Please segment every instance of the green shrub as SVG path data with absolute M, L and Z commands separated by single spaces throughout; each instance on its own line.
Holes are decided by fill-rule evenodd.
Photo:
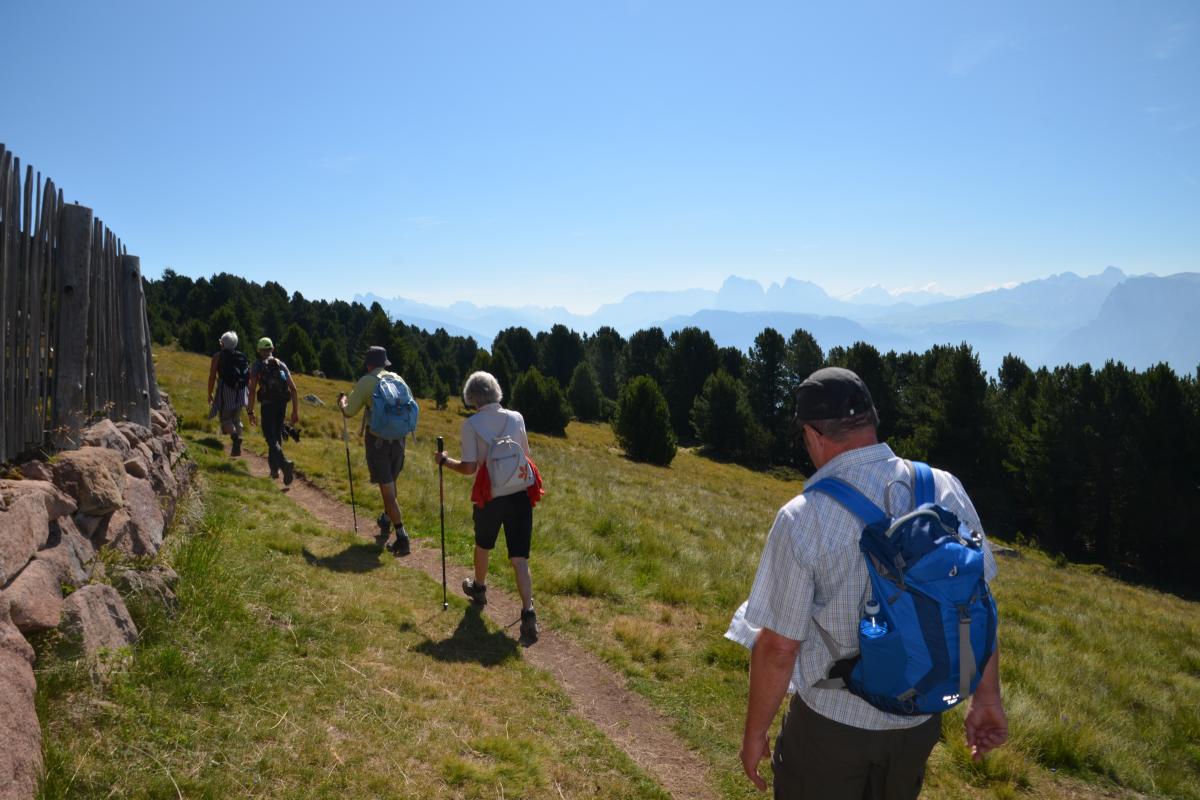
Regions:
M 517 380 L 513 390 L 513 408 L 523 414 L 527 429 L 538 432 L 554 435 L 564 435 L 566 426 L 570 418 L 570 409 L 557 381 L 545 377 L 534 367 L 532 367 Z
M 602 398 L 596 373 L 590 364 L 585 361 L 577 365 L 572 375 L 567 394 L 571 406 L 577 418 L 584 422 L 593 422 L 601 417 L 601 402 Z
M 706 380 L 702 392 L 696 399 L 691 412 L 691 422 L 697 435 L 715 454 L 729 458 L 751 461 L 764 460 L 768 454 L 767 435 L 755 419 L 742 385 L 722 370 L 718 370 Z
M 181 348 L 190 352 L 207 354 L 215 351 L 217 347 L 215 343 L 211 342 L 207 326 L 201 320 L 192 319 L 185 324 L 179 334 L 178 341 Z
M 627 384 L 620 393 L 613 428 L 619 443 L 631 459 L 663 466 L 669 465 L 676 454 L 676 441 L 665 397 L 656 382 L 648 376 L 639 376 Z
M 445 382 L 438 378 L 433 382 L 433 398 L 437 409 L 445 409 L 448 404 L 449 390 Z

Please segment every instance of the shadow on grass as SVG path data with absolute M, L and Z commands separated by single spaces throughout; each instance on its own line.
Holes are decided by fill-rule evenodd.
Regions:
M 462 619 L 450 638 L 437 642 L 428 639 L 415 647 L 414 651 L 430 656 L 438 661 L 455 663 L 472 662 L 487 667 L 496 666 L 515 656 L 519 647 L 518 643 L 501 631 L 489 631 L 482 618 L 480 609 L 472 605 L 467 608 Z
M 196 444 L 212 450 L 224 451 L 225 442 L 215 436 L 205 436 L 207 437 L 198 438 L 193 440 Z
M 336 572 L 353 573 L 364 573 L 377 569 L 382 566 L 380 559 L 380 551 L 377 545 L 366 543 L 358 543 L 349 546 L 340 552 L 330 556 L 316 556 L 306 547 L 301 551 L 306 562 L 310 565 Z

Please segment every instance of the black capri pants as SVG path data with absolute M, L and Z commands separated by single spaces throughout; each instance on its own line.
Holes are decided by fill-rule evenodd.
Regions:
M 473 513 L 476 546 L 491 551 L 495 546 L 501 526 L 504 528 L 506 546 L 509 558 L 529 558 L 532 534 L 532 506 L 528 495 L 524 490 L 516 493 L 494 498 L 482 507 L 474 506 Z

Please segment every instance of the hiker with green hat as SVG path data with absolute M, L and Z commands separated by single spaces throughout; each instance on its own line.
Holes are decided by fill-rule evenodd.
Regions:
M 405 463 L 405 437 L 415 430 L 419 410 L 409 388 L 400 375 L 385 369 L 391 365 L 384 347 L 370 346 L 365 356 L 362 375 L 349 396 L 339 395 L 338 405 L 345 417 L 352 417 L 365 408 L 369 410 L 363 420 L 363 439 L 366 459 L 371 481 L 378 485 L 384 505 L 384 512 L 378 519 L 379 530 L 376 539 L 379 546 L 386 545 L 393 528 L 397 538 L 388 548 L 395 556 L 407 556 L 410 552 L 410 544 L 398 502 L 396 481 Z
M 285 485 L 290 485 L 294 478 L 294 464 L 283 455 L 282 443 L 285 434 L 284 423 L 288 402 L 292 403 L 291 426 L 299 425 L 298 392 L 289 369 L 283 361 L 275 357 L 273 341 L 265 336 L 257 343 L 258 360 L 250 367 L 249 392 L 252 398 L 256 396 L 260 405 L 262 431 L 269 448 L 268 460 L 273 480 L 282 472 Z M 251 425 L 257 424 L 252 403 L 248 414 Z

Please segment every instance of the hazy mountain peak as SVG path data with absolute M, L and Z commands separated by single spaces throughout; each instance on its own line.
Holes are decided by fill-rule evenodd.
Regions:
M 888 305 L 896 302 L 892 294 L 879 284 L 860 288 L 841 296 L 841 299 L 847 302 L 858 304 L 881 305 Z
M 717 294 L 717 309 L 736 311 L 744 311 L 763 310 L 766 305 L 766 294 L 761 284 L 756 280 L 730 275 L 722 284 Z

